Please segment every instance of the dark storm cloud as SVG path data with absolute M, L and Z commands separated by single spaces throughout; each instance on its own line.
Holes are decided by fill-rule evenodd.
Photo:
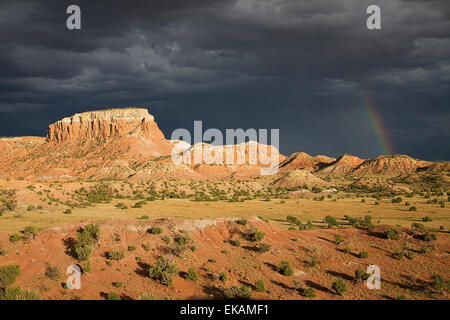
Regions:
M 47 124 L 63 116 L 89 109 L 113 106 L 148 106 L 166 135 L 179 126 L 191 128 L 193 120 L 204 120 L 204 127 L 231 128 L 280 128 L 282 152 L 304 151 L 314 154 L 338 155 L 347 152 L 365 157 L 378 155 L 381 151 L 364 107 L 363 95 L 369 97 L 383 117 L 387 132 L 397 152 L 429 159 L 450 159 L 450 130 L 448 125 L 450 96 L 450 5 L 445 1 L 414 1 L 410 0 L 376 1 L 221 0 L 124 1 L 19 1 L 2 1 L 0 10 L 0 135 L 42 135 Z M 65 27 L 66 9 L 69 4 L 79 4 L 82 11 L 82 31 L 68 31 Z M 382 11 L 382 30 L 370 31 L 365 27 L 366 9 L 369 4 L 380 4 Z

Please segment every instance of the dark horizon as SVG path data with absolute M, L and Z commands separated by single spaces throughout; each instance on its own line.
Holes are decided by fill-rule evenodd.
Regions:
M 296 152 L 337 157 L 346 153 L 363 158 L 373 158 L 388 151 L 430 161 L 450 161 L 450 4 L 445 1 L 394 0 L 354 1 L 348 0 L 301 2 L 294 0 L 273 1 L 269 0 L 168 1 L 130 1 L 126 3 L 112 3 L 108 1 L 22 1 L 2 1 L 0 10 L 0 136 L 45 136 L 48 124 L 84 111 L 114 107 L 143 107 L 148 109 L 167 139 L 175 128 L 191 129 L 194 120 L 202 120 L 204 128 L 257 128 L 280 128 L 280 152 L 286 156 Z M 66 28 L 66 7 L 72 4 L 80 5 L 82 14 L 82 30 L 70 31 Z M 367 18 L 366 9 L 369 4 L 379 4 L 382 14 L 382 30 L 367 30 L 365 23 Z

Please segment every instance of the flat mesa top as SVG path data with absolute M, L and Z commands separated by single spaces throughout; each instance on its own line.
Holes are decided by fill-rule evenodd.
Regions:
M 153 116 L 149 114 L 148 110 L 144 108 L 113 108 L 111 109 L 99 110 L 83 112 L 84 113 L 78 113 L 70 117 L 63 118 L 60 122 L 75 122 L 79 121 L 100 120 L 141 120 L 145 118 L 150 120 L 154 120 Z

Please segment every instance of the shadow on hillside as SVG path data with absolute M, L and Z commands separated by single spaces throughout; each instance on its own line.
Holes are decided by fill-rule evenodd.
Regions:
M 306 285 L 319 291 L 326 292 L 324 293 L 335 294 L 331 290 L 321 285 L 309 280 L 306 280 L 305 283 Z
M 286 290 L 295 290 L 293 291 L 297 290 L 293 287 L 291 287 L 281 282 L 275 281 L 276 280 L 271 280 L 272 283 Z
M 138 262 L 138 268 L 135 269 L 135 273 L 142 277 L 148 277 L 149 275 L 149 271 L 150 265 L 146 263 L 140 262 Z
M 344 273 L 334 271 L 330 270 L 327 270 L 326 273 L 335 277 L 338 277 L 349 281 L 353 281 L 354 279 L 353 277 L 348 275 Z
M 74 258 L 76 258 L 73 253 L 72 249 L 74 246 L 76 242 L 75 238 L 67 238 L 62 240 L 65 247 L 65 254 Z
M 240 280 L 239 279 L 239 283 L 248 287 L 252 289 L 252 290 L 256 290 L 256 289 L 255 285 L 252 284 L 246 281 Z
M 278 272 L 278 267 L 273 264 L 272 264 L 268 262 L 264 262 L 264 266 L 265 265 L 270 268 L 274 271 Z
M 316 238 L 332 243 L 334 243 L 332 240 L 319 236 Z
M 223 291 L 222 289 L 212 286 L 203 286 L 203 292 L 213 299 L 224 299 L 225 295 L 224 297 Z

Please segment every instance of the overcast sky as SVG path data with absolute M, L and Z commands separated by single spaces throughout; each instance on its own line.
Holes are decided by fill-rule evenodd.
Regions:
M 44 136 L 48 124 L 78 112 L 107 107 L 146 106 L 168 138 L 175 128 L 193 129 L 193 120 L 203 120 L 204 128 L 280 128 L 281 153 L 287 154 L 297 151 L 335 156 L 347 153 L 370 158 L 384 152 L 366 110 L 366 101 L 371 101 L 382 120 L 383 132 L 395 152 L 430 160 L 450 160 L 450 2 L 446 0 L 328 0 L 207 0 L 119 1 L 49 1 L 1 0 L 0 5 L 0 136 L 35 135 Z M 82 31 L 69 31 L 66 27 L 66 7 L 71 4 L 79 4 L 82 15 Z M 382 29 L 373 31 L 366 28 L 366 9 L 369 4 L 377 4 L 381 7 Z

